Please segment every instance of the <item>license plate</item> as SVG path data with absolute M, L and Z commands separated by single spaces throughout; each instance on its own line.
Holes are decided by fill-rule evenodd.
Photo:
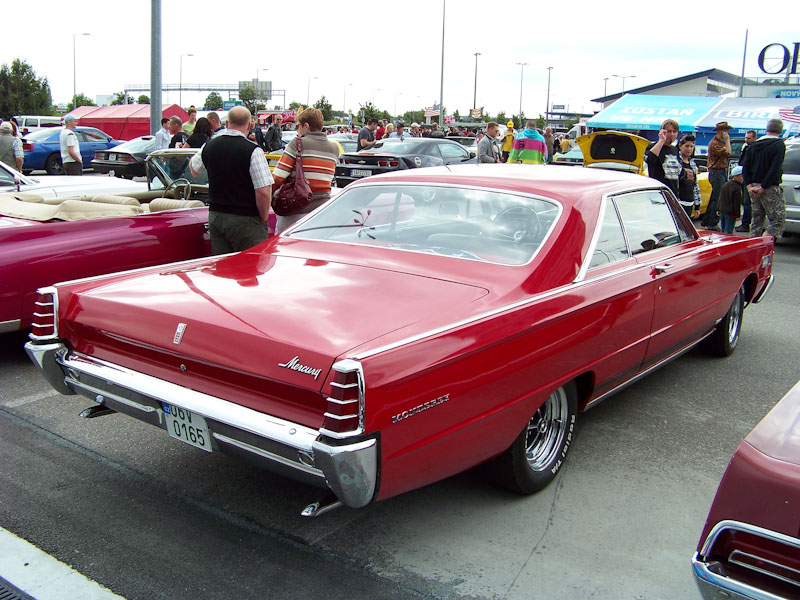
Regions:
M 368 170 L 358 169 L 351 169 L 350 174 L 354 177 L 367 177 L 373 174 L 372 173 L 372 172 Z
M 177 439 L 208 452 L 212 451 L 208 429 L 204 418 L 185 409 L 162 402 L 162 407 L 169 435 Z
M 114 161 L 117 160 L 117 155 L 113 153 L 109 154 L 109 159 L 110 161 Z

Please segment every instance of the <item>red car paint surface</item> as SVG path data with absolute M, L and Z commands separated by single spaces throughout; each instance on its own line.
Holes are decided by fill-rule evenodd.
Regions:
M 320 432 L 318 440 L 329 440 L 326 411 L 336 393 L 334 364 L 347 358 L 361 370 L 361 417 L 357 434 L 336 443 L 378 440 L 376 483 L 368 501 L 385 499 L 467 469 L 506 452 L 554 390 L 575 386 L 579 411 L 702 340 L 728 314 L 741 288 L 746 302 L 763 292 L 771 274 L 772 238 L 749 238 L 696 232 L 676 202 L 655 180 L 595 170 L 499 165 L 414 170 L 366 179 L 350 185 L 339 197 L 287 232 L 243 253 L 176 266 L 58 286 L 58 338 L 74 354 L 118 366 Z M 303 230 L 360 194 L 396 193 L 398 222 L 428 210 L 437 215 L 452 214 L 452 201 L 432 211 L 417 193 L 428 189 L 463 197 L 485 192 L 497 203 L 535 202 L 553 209 L 539 216 L 539 245 L 529 260 L 502 265 L 482 251 L 485 231 L 474 235 L 477 250 L 456 257 L 391 238 L 391 228 L 367 227 L 368 211 L 354 218 L 358 234 L 348 241 L 315 238 Z M 656 196 L 683 234 L 682 240 L 587 269 L 599 239 L 598 219 L 626 199 L 646 203 Z M 503 218 L 483 201 L 486 216 L 460 212 L 452 217 L 452 225 L 496 226 Z M 572 441 L 572 420 L 549 470 L 556 474 Z M 512 223 L 513 235 L 524 240 L 535 237 L 524 215 Z M 518 248 L 504 237 L 503 248 Z M 309 367 L 306 371 L 290 368 L 294 363 Z M 314 456 L 301 459 L 313 466 Z

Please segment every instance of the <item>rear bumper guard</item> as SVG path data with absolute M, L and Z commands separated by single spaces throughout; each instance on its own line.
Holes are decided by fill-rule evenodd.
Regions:
M 27 353 L 54 389 L 65 395 L 79 394 L 97 403 L 164 429 L 166 425 L 161 402 L 165 402 L 203 416 L 206 420 L 216 450 L 250 459 L 275 472 L 310 484 L 329 488 L 347 507 L 358 508 L 372 502 L 377 486 L 378 460 L 378 442 L 376 438 L 366 437 L 348 440 L 342 444 L 324 437 L 317 430 L 244 407 L 214 396 L 193 390 L 117 365 L 69 351 L 65 343 L 54 341 L 47 343 L 28 342 L 25 347 Z

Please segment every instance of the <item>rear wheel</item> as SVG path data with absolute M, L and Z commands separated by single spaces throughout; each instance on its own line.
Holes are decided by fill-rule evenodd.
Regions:
M 731 355 L 737 346 L 741 330 L 744 306 L 745 290 L 743 285 L 739 290 L 725 316 L 717 325 L 712 335 L 707 338 L 704 345 L 706 351 L 713 355 L 725 357 Z
M 503 484 L 513 490 L 523 494 L 532 494 L 544 488 L 553 480 L 563 465 L 574 438 L 577 408 L 577 390 L 574 382 L 570 382 L 551 393 L 529 421 L 509 449 L 498 458 L 499 475 Z
M 48 174 L 55 175 L 60 175 L 64 173 L 62 164 L 61 159 L 57 154 L 53 154 L 49 156 L 45 164 L 45 169 Z

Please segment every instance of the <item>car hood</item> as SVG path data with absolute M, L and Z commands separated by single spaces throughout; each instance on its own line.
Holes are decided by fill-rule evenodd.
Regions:
M 488 294 L 486 289 L 461 283 L 373 267 L 250 251 L 211 261 L 114 280 L 62 300 L 67 310 L 61 317 L 134 346 L 184 356 L 243 372 L 254 373 L 300 385 L 321 386 L 333 361 L 348 351 L 399 329 L 407 337 L 450 322 L 465 314 L 480 311 L 480 299 Z M 284 366 L 293 360 L 323 372 L 319 378 L 300 377 Z M 176 333 L 180 323 L 186 324 L 182 337 L 176 342 Z
M 103 193 L 121 194 L 148 191 L 147 183 L 129 181 L 113 177 L 99 176 L 67 176 L 51 175 L 43 178 L 30 177 L 26 179 L 31 182 L 20 185 L 20 191 L 37 194 L 46 197 L 70 197 Z
M 640 173 L 643 167 L 646 149 L 650 143 L 647 139 L 634 135 L 617 131 L 603 131 L 589 134 L 575 138 L 582 152 L 585 167 L 594 166 L 604 168 L 613 168 L 618 169 L 620 165 L 628 166 L 624 169 Z

